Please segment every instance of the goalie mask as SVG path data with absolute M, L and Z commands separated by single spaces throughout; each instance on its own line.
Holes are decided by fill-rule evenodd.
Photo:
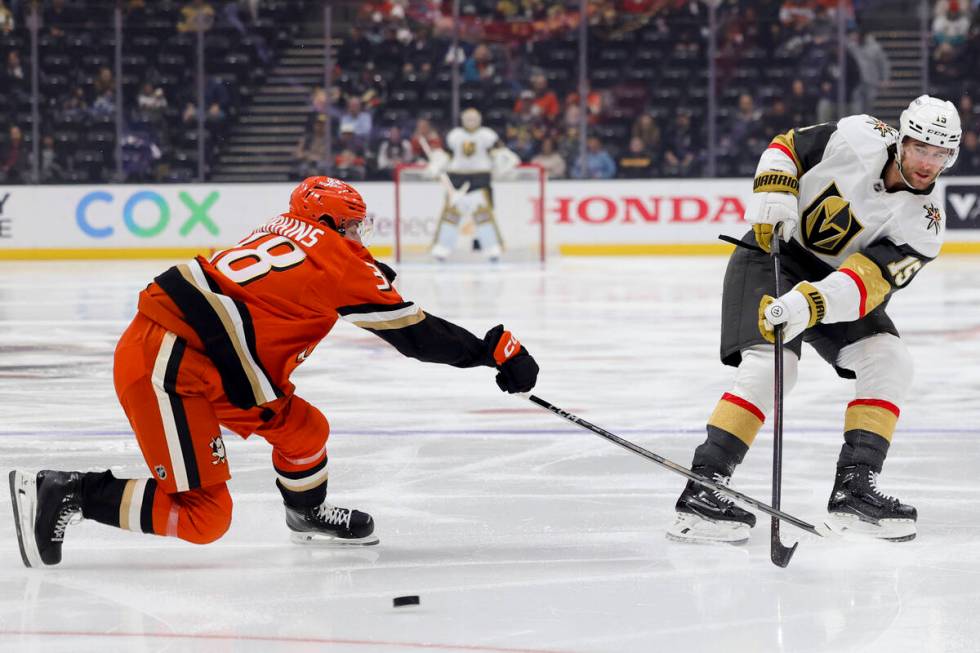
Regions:
M 342 180 L 325 176 L 314 176 L 306 179 L 295 188 L 290 197 L 289 213 L 295 216 L 324 223 L 340 234 L 361 242 L 366 238 L 370 223 L 366 218 L 366 204 L 358 191 Z
M 957 159 L 961 134 L 961 124 L 957 110 L 951 102 L 923 95 L 913 101 L 900 115 L 899 141 L 895 156 L 901 172 L 902 168 L 902 150 L 905 139 L 910 138 L 931 145 L 948 149 L 949 153 L 943 165 L 942 171 L 949 169 Z
M 474 131 L 480 128 L 482 123 L 482 117 L 479 111 L 474 108 L 468 108 L 461 113 L 461 125 L 468 131 Z

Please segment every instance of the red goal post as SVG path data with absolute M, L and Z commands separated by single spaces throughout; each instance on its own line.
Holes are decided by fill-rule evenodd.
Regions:
M 549 255 L 549 244 L 546 238 L 546 223 L 544 216 L 547 189 L 546 172 L 541 166 L 534 164 L 521 164 L 503 179 L 494 178 L 491 182 L 494 214 L 503 245 L 501 260 L 508 262 L 544 262 Z M 396 262 L 419 262 L 432 260 L 429 254 L 446 201 L 446 189 L 442 180 L 429 178 L 425 173 L 427 166 L 423 164 L 403 164 L 396 168 L 394 186 L 394 252 Z M 473 249 L 473 224 L 460 224 L 460 234 L 455 252 L 447 260 L 459 262 L 483 260 L 480 251 Z

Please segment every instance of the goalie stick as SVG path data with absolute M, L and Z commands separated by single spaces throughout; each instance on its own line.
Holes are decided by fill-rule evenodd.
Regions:
M 782 446 L 783 435 L 784 371 L 783 361 L 784 347 L 783 339 L 784 325 L 780 324 L 774 327 L 774 408 L 773 429 L 774 433 L 773 446 L 772 499 L 772 507 L 777 510 L 780 508 L 781 498 Z M 770 556 L 773 563 L 780 567 L 787 567 L 798 545 L 797 541 L 789 547 L 785 546 L 780 539 L 780 527 L 779 520 L 773 515 L 770 527 Z M 775 294 L 777 298 L 781 296 L 781 287 L 780 243 L 782 223 L 775 225 L 772 233 L 771 250 L 775 280 Z
M 522 393 L 524 397 L 536 405 L 576 425 L 637 454 L 716 492 L 722 493 L 740 501 L 776 519 L 784 521 L 804 531 L 820 537 L 826 536 L 829 532 L 773 507 L 729 487 L 715 482 L 691 470 L 643 448 L 550 403 L 530 393 Z

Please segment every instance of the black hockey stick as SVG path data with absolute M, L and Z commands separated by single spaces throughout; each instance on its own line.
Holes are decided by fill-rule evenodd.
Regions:
M 693 471 L 645 449 L 550 403 L 532 394 L 522 394 L 534 404 L 574 424 L 637 454 L 716 492 L 723 493 L 779 520 L 785 521 L 811 534 L 823 537 L 826 533 L 819 530 L 813 525 L 731 488 L 713 481 Z
M 779 511 L 781 500 L 781 483 L 784 389 L 783 385 L 784 373 L 783 358 L 784 348 L 783 337 L 784 325 L 775 325 L 774 332 L 775 357 L 774 366 L 775 370 L 774 375 L 773 462 L 772 485 L 772 507 Z M 771 520 L 771 561 L 779 567 L 787 567 L 798 545 L 796 541 L 791 547 L 787 547 L 781 542 L 779 520 L 774 515 Z M 775 225 L 772 233 L 771 248 L 775 280 L 775 294 L 777 298 L 781 295 L 780 243 L 782 223 Z

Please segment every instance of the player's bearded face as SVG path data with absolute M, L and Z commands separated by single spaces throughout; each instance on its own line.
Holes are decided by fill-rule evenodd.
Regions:
M 928 144 L 912 139 L 908 139 L 902 145 L 902 169 L 905 177 L 916 189 L 923 190 L 933 183 L 944 168 L 952 153 L 951 149 Z

